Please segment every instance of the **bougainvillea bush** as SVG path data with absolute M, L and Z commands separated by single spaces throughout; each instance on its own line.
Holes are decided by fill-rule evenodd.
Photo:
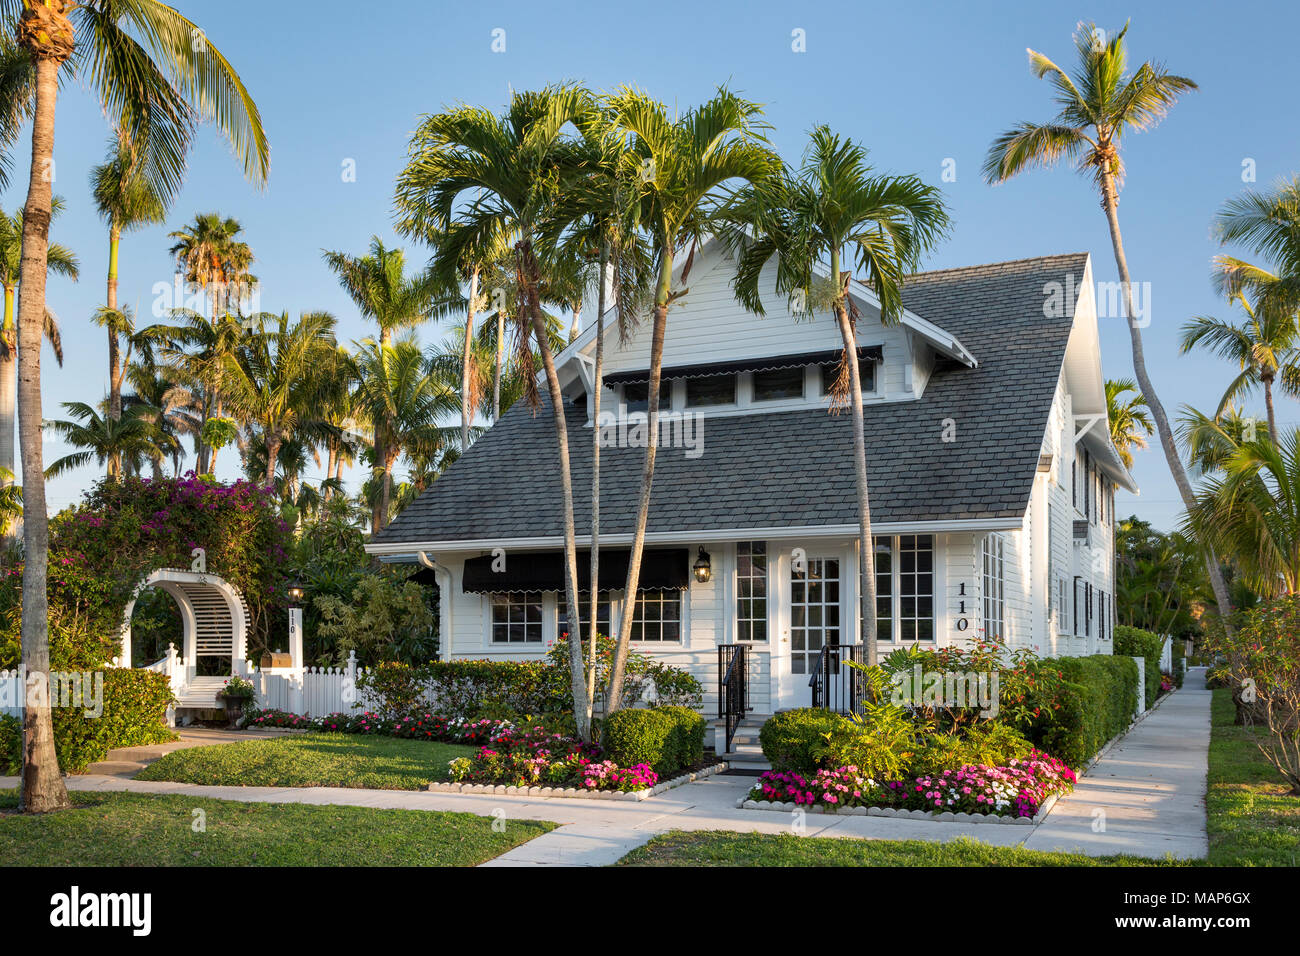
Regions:
M 1024 759 L 1011 759 L 1006 766 L 969 765 L 901 780 L 882 782 L 872 780 L 853 766 L 819 770 L 814 775 L 773 771 L 762 774 L 749 797 L 753 800 L 837 809 L 845 807 L 891 807 L 899 809 L 1025 817 L 1034 817 L 1049 797 L 1070 792 L 1076 781 L 1075 775 L 1064 763 L 1037 750 Z
M 206 571 L 224 579 L 244 596 L 249 612 L 249 653 L 258 656 L 273 638 L 283 642 L 287 633 L 285 566 L 291 544 L 291 528 L 280 518 L 278 502 L 262 488 L 242 480 L 229 485 L 191 475 L 181 478 L 147 479 L 135 477 L 97 483 L 80 504 L 61 512 L 50 521 L 49 606 L 51 665 L 54 669 L 94 668 L 119 655 L 118 637 L 126 607 L 139 583 L 151 572 L 162 567 L 192 569 L 195 550 L 201 548 Z M 10 565 L 0 577 L 0 619 L 8 633 L 0 645 L 0 668 L 16 667 L 21 600 L 21 565 Z

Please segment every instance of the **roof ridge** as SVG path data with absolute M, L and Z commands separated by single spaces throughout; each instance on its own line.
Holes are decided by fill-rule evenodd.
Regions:
M 922 278 L 957 272 L 974 272 L 999 268 L 1007 266 L 1041 262 L 1045 262 L 1082 257 L 1088 257 L 1090 253 L 1083 251 L 1074 252 L 1007 260 L 996 262 L 929 270 L 907 274 L 902 277 L 904 282 L 910 279 Z

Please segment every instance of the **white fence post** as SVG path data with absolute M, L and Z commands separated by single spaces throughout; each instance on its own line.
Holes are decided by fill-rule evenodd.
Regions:
M 1146 662 L 1144 658 L 1140 657 L 1133 657 L 1138 669 L 1137 694 L 1137 700 L 1134 718 L 1144 713 L 1146 709 L 1145 694 L 1145 670 Z

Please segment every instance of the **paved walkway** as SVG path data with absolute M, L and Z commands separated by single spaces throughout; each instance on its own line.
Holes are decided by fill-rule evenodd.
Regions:
M 1028 849 L 1050 851 L 1080 851 L 1090 855 L 1129 854 L 1152 857 L 1204 858 L 1208 849 L 1205 803 L 1210 722 L 1211 692 L 1205 688 L 1204 667 L 1189 669 L 1183 688 L 1169 696 L 1122 739 L 1115 744 L 1077 785 L 1075 791 L 1058 802 L 1045 821 L 1031 833 L 1023 845 Z
M 968 836 L 996 846 L 1019 846 L 1039 850 L 1075 850 L 1094 855 L 1124 853 L 1159 858 L 1166 856 L 1199 857 L 1206 853 L 1204 802 L 1210 694 L 1203 690 L 1203 671 L 1190 672 L 1184 689 L 1170 697 L 1106 754 L 1069 797 L 1063 798 L 1039 827 L 962 823 L 809 813 L 800 820 L 783 812 L 738 809 L 735 804 L 753 784 L 754 777 L 717 775 L 640 802 L 627 801 L 338 788 L 216 787 L 132 780 L 126 764 L 139 765 L 162 754 L 115 753 L 97 772 L 66 778 L 70 790 L 178 793 L 237 801 L 343 805 L 420 810 L 455 811 L 486 815 L 503 810 L 506 819 L 549 820 L 562 826 L 506 853 L 484 866 L 607 865 L 667 830 L 790 833 L 799 822 L 802 835 L 841 838 L 946 841 Z M 193 746 L 221 741 L 208 738 L 222 731 L 185 731 L 183 740 L 165 747 Z M 1094 810 L 1104 810 L 1104 830 L 1093 832 Z M 0 788 L 16 786 L 16 778 L 0 778 Z

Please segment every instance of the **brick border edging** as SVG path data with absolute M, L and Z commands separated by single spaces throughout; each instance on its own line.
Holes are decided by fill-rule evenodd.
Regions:
M 744 809 L 787 812 L 803 807 L 807 812 L 848 816 L 868 816 L 924 820 L 943 823 L 953 822 L 978 824 L 1035 826 L 1041 823 L 1053 807 L 1060 795 L 1052 794 L 1044 801 L 1035 817 L 1013 817 L 1004 815 L 978 814 L 946 811 L 935 813 L 929 811 L 876 807 L 854 807 L 828 808 L 822 805 L 803 806 L 791 802 L 757 801 L 746 798 L 737 801 L 737 808 Z
M 447 783 L 433 782 L 426 785 L 424 791 L 476 794 L 531 796 L 546 798 L 617 799 L 632 801 L 642 801 L 671 789 L 709 777 L 727 768 L 727 762 L 719 763 L 660 782 L 653 787 L 635 791 L 614 791 L 542 786 L 521 787 L 490 784 Z

